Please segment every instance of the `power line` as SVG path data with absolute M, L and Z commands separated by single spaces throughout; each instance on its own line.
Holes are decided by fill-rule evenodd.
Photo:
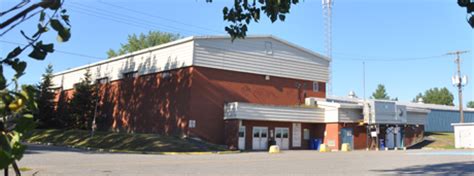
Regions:
M 97 17 L 101 19 L 108 20 L 116 22 L 134 26 L 143 28 L 148 30 L 159 29 L 163 31 L 175 33 L 179 33 L 187 35 L 192 35 L 192 33 L 184 32 L 182 32 L 168 28 L 164 30 L 162 26 L 158 26 L 154 24 L 147 23 L 140 19 L 127 17 L 128 16 L 119 16 L 111 14 L 109 14 L 99 11 L 91 11 L 91 9 L 84 8 L 79 6 L 69 6 L 73 8 L 72 9 L 84 14 Z
M 130 20 L 134 22 L 143 24 L 148 26 L 150 24 L 158 28 L 165 28 L 170 31 L 176 32 L 177 33 L 181 33 L 178 31 L 185 31 L 190 33 L 188 34 L 195 34 L 193 33 L 203 34 L 198 32 L 197 32 L 183 28 L 176 27 L 168 25 L 163 24 L 159 24 L 155 22 L 146 20 L 145 19 L 123 14 L 108 10 L 90 6 L 83 4 L 77 3 L 73 3 L 69 5 L 71 5 L 75 8 L 78 8 L 92 13 L 101 14 L 105 15 L 109 17 L 111 16 L 115 18 L 120 18 L 127 21 L 131 21 Z
M 448 56 L 445 54 L 441 54 L 443 55 L 437 55 L 421 57 L 417 57 L 399 58 L 395 58 L 377 59 L 361 59 L 364 58 L 368 58 L 366 57 L 334 57 L 338 59 L 338 60 L 355 61 L 376 62 L 406 62 L 411 61 L 428 60 L 442 58 Z M 378 57 L 381 58 L 385 58 L 383 57 Z
M 199 29 L 217 33 L 220 34 L 224 33 L 223 32 L 208 28 L 191 24 L 186 23 L 171 19 L 159 16 L 152 14 L 147 13 L 140 11 L 128 8 L 113 4 L 105 2 L 104 2 L 101 0 L 99 0 L 99 3 L 110 6 L 116 8 L 143 15 L 163 20 L 177 24 L 192 27 Z
M 59 50 L 55 49 L 54 51 L 59 53 L 63 53 L 64 54 L 77 56 L 81 57 L 94 59 L 99 60 L 104 60 L 104 58 L 92 56 L 78 53 L 67 51 Z M 25 44 L 24 44 L 16 42 L 1 40 L 0 41 L 2 43 L 4 43 L 14 45 L 27 45 Z

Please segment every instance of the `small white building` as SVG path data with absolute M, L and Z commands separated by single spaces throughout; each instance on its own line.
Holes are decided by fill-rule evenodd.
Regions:
M 455 145 L 456 148 L 467 148 L 474 149 L 474 123 L 453 123 L 452 126 L 454 127 Z

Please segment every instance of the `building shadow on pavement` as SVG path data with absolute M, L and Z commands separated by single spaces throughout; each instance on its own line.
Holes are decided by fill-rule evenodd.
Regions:
M 434 142 L 434 140 L 432 140 L 424 139 L 423 141 L 416 144 L 412 146 L 408 147 L 408 149 L 421 149 L 425 147 Z
M 470 175 L 470 176 L 474 175 L 474 159 L 473 161 L 459 162 L 446 163 L 429 165 L 420 165 L 402 168 L 399 168 L 391 170 L 371 170 L 376 172 L 380 172 L 380 174 L 385 174 L 408 175 L 454 175 L 459 176 Z
M 39 154 L 41 153 L 54 151 L 55 152 L 71 152 L 88 153 L 94 153 L 94 151 L 90 151 L 82 149 L 77 148 L 73 148 L 64 146 L 50 146 L 34 144 L 27 144 L 27 149 L 25 152 L 25 154 Z

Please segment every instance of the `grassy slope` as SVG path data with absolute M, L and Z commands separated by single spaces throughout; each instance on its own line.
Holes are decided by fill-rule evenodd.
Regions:
M 433 148 L 450 149 L 454 149 L 454 133 L 440 132 L 426 132 L 424 136 L 431 140 L 433 141 L 424 147 L 426 148 Z
M 208 151 L 221 151 L 226 149 L 221 146 L 193 140 L 189 139 L 182 139 L 177 137 L 167 136 L 161 136 L 157 134 L 133 134 L 104 132 L 96 132 L 92 138 L 90 136 L 90 132 L 82 130 L 62 130 L 50 129 L 48 130 L 35 130 L 25 136 L 25 141 L 31 143 L 35 142 L 48 143 L 52 143 L 56 145 L 62 145 L 80 147 L 87 147 L 105 149 L 110 149 L 122 151 L 137 151 L 160 152 L 185 152 Z

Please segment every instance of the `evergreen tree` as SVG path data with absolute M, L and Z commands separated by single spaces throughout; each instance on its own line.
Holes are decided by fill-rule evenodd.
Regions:
M 55 118 L 54 110 L 54 106 L 53 101 L 55 96 L 53 91 L 50 89 L 53 85 L 52 81 L 53 67 L 50 63 L 45 70 L 45 72 L 42 76 L 42 80 L 37 87 L 37 98 L 36 96 L 37 102 L 38 110 L 35 116 L 37 121 L 40 128 L 56 128 L 60 126 L 60 122 L 56 116 Z
M 385 100 L 389 100 L 390 98 L 386 92 L 385 86 L 383 84 L 379 84 L 377 88 L 373 94 L 372 94 L 371 98 L 374 99 Z
M 92 84 L 90 72 L 88 68 L 83 79 L 80 80 L 82 81 L 74 86 L 74 93 L 72 98 L 70 102 L 70 108 L 71 118 L 75 121 L 72 127 L 80 129 L 90 129 L 91 127 L 94 114 L 96 97 L 95 90 L 95 85 Z

